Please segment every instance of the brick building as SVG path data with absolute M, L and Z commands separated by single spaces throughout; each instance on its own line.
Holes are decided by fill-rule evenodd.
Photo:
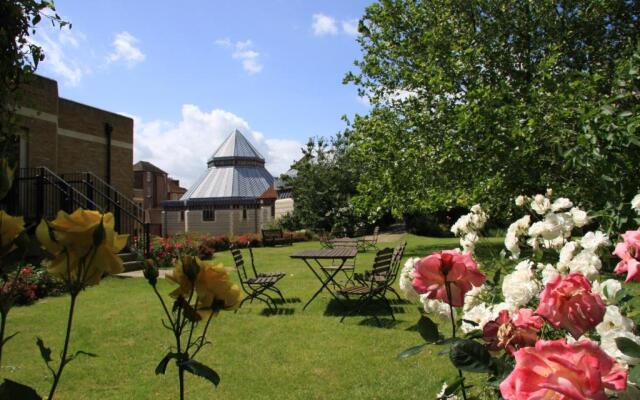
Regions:
M 16 125 L 19 135 L 9 141 L 11 148 L 8 154 L 11 163 L 17 167 L 11 190 L 0 203 L 0 207 L 11 214 L 23 216 L 28 225 L 32 225 L 44 218 L 53 219 L 59 210 L 70 212 L 78 208 L 95 209 L 113 213 L 116 231 L 128 234 L 138 244 L 146 247 L 149 242 L 148 227 L 145 223 L 143 211 L 131 200 L 133 193 L 133 120 L 128 117 L 59 97 L 57 81 L 40 76 L 34 75 L 17 90 L 15 101 Z
M 57 174 L 90 172 L 107 182 L 128 198 L 132 198 L 133 192 L 131 183 L 133 179 L 133 120 L 128 117 L 59 97 L 57 81 L 35 75 L 32 80 L 21 88 L 17 102 L 18 125 L 22 134 L 16 148 L 18 167 L 25 168 L 46 167 Z
M 263 226 L 274 218 L 277 194 L 274 188 L 274 177 L 264 168 L 265 160 L 240 131 L 235 130 L 223 142 L 208 161 L 206 171 L 194 185 L 178 200 L 163 202 L 163 235 L 187 232 L 200 232 L 218 235 L 239 235 L 247 233 L 259 233 Z
M 161 235 L 162 219 L 162 202 L 166 200 L 178 200 L 187 190 L 179 186 L 179 181 L 175 179 L 169 178 L 167 173 L 150 162 L 144 161 L 140 161 L 133 165 L 134 177 L 134 182 L 133 189 L 134 195 L 133 199 L 139 206 L 145 210 L 145 220 L 150 223 L 150 233 L 157 235 Z

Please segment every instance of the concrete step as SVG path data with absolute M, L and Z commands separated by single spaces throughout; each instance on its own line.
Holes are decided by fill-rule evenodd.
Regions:
M 127 261 L 123 262 L 124 272 L 136 271 L 141 270 L 144 268 L 144 263 L 141 261 L 136 260 L 134 261 Z
M 118 254 L 118 256 L 124 261 L 122 262 L 134 261 L 138 261 L 137 254 L 130 252 L 123 252 Z

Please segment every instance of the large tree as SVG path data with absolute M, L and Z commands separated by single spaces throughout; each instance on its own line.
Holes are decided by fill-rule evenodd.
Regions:
M 71 24 L 62 20 L 55 10 L 53 1 L 41 0 L 1 0 L 0 5 L 0 155 L 4 155 L 6 145 L 16 134 L 14 124 L 14 104 L 17 89 L 37 69 L 39 62 L 44 60 L 45 55 L 41 47 L 29 39 L 35 32 L 35 27 L 44 19 L 61 28 Z
M 342 231 L 346 229 L 346 233 L 352 233 L 356 223 L 361 221 L 356 216 L 350 202 L 351 197 L 355 192 L 355 183 L 357 179 L 358 169 L 351 163 L 348 152 L 347 142 L 344 136 L 339 134 L 329 142 L 325 138 L 310 139 L 303 151 L 303 157 L 292 166 L 297 171 L 294 176 L 287 177 L 287 182 L 293 189 L 292 195 L 295 203 L 293 219 L 298 222 L 304 227 L 319 231 Z
M 483 201 L 496 216 L 508 213 L 510 199 L 520 193 L 532 193 L 552 186 L 558 193 L 582 200 L 589 207 L 602 208 L 607 201 L 627 201 L 639 186 L 627 168 L 640 160 L 637 144 L 638 126 L 625 124 L 622 130 L 612 122 L 602 129 L 602 110 L 614 117 L 623 112 L 612 104 L 622 74 L 631 83 L 636 82 L 622 66 L 628 64 L 637 48 L 640 31 L 640 4 L 635 1 L 613 0 L 589 1 L 382 0 L 367 8 L 359 24 L 362 59 L 356 62 L 357 71 L 347 74 L 345 81 L 356 84 L 362 95 L 368 96 L 373 106 L 369 115 L 356 117 L 349 128 L 352 156 L 363 170 L 355 203 L 368 211 L 382 205 L 398 215 L 413 211 L 428 211 Z M 632 96 L 625 100 L 627 114 L 634 100 Z

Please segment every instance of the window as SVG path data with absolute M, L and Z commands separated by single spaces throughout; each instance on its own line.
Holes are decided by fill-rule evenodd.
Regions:
M 134 171 L 134 188 L 137 189 L 143 189 L 143 172 L 136 171 L 135 173 Z
M 275 217 L 275 204 L 272 204 L 271 207 L 271 217 Z
M 204 209 L 202 215 L 203 221 L 215 221 L 215 209 Z
M 185 215 L 184 210 L 182 210 L 180 211 L 180 215 L 179 217 L 181 222 L 185 220 L 184 219 Z
M 243 212 L 242 216 L 243 220 L 246 220 L 247 218 L 247 211 L 246 207 L 243 207 Z

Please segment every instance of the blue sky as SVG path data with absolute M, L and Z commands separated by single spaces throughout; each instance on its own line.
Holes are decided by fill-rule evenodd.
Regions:
M 306 1 L 302 0 L 208 1 L 183 1 L 57 0 L 56 6 L 59 13 L 73 24 L 72 30 L 54 30 L 42 23 L 34 40 L 44 47 L 47 57 L 38 72 L 59 81 L 60 96 L 130 116 L 135 119 L 134 159 L 151 161 L 188 185 L 206 169 L 206 159 L 232 129 L 239 128 L 255 143 L 267 160 L 267 167 L 274 175 L 284 172 L 290 163 L 300 155 L 299 149 L 310 136 L 329 136 L 344 128 L 341 116 L 367 112 L 368 106 L 357 94 L 355 87 L 342 85 L 342 78 L 360 56 L 355 29 L 364 9 L 372 1 Z

